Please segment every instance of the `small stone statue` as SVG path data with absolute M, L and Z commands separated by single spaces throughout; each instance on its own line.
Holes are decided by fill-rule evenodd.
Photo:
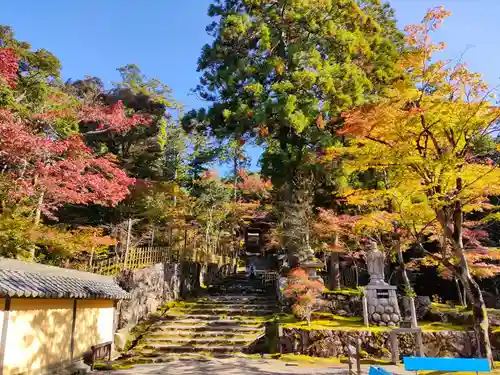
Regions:
M 370 275 L 370 280 L 369 285 L 374 284 L 385 284 L 384 277 L 385 257 L 383 253 L 377 249 L 377 245 L 375 241 L 370 241 L 370 250 L 367 256 L 367 263 L 368 271 Z

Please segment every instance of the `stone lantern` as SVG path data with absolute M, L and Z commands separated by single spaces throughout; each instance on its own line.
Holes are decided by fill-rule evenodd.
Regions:
M 322 261 L 311 259 L 300 264 L 300 267 L 306 270 L 309 280 L 317 280 L 321 282 L 322 283 L 324 283 L 323 279 L 317 274 L 317 270 L 318 268 L 322 268 L 324 265 Z

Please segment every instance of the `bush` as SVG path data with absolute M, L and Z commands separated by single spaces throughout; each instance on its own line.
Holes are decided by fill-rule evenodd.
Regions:
M 310 327 L 311 317 L 314 311 L 318 310 L 322 302 L 318 297 L 320 297 L 325 288 L 321 282 L 316 280 L 309 280 L 307 273 L 304 269 L 299 268 L 295 268 L 288 274 L 288 286 L 284 293 L 286 297 L 293 298 L 295 302 L 292 307 L 293 314 L 298 318 L 302 320 L 306 320 Z

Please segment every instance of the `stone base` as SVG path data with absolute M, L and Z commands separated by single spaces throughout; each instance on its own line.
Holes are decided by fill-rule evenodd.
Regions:
M 370 284 L 365 287 L 367 300 L 369 323 L 380 326 L 390 326 L 394 327 L 399 325 L 401 318 L 396 292 L 396 287 L 388 284 Z

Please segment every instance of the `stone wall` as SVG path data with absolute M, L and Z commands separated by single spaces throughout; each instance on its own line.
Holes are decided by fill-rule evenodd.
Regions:
M 180 297 L 181 287 L 181 281 L 185 281 L 181 274 L 181 264 L 157 264 L 151 267 L 137 270 L 123 270 L 116 278 L 119 285 L 124 289 L 130 293 L 132 299 L 119 302 L 117 309 L 117 328 L 120 329 L 126 326 L 135 325 L 154 312 L 161 306 Z
M 362 299 L 361 295 L 336 293 L 329 292 L 322 295 L 322 299 L 324 302 L 321 307 L 321 312 L 328 312 L 339 316 L 354 317 L 358 317 L 363 315 L 362 310 Z
M 138 270 L 123 270 L 116 278 L 119 285 L 131 294 L 131 299 L 120 301 L 117 306 L 115 314 L 115 345 L 118 350 L 122 350 L 133 338 L 131 334 L 132 328 L 149 317 L 161 307 L 169 302 L 191 295 L 200 291 L 202 285 L 209 285 L 220 275 L 219 266 L 215 264 L 203 265 L 193 262 L 181 262 L 183 263 L 159 264 Z
M 346 345 L 352 338 L 360 337 L 362 353 L 365 357 L 390 359 L 391 355 L 390 332 L 357 331 L 343 331 L 290 329 L 285 328 L 279 340 L 283 353 L 291 353 L 322 357 L 344 357 L 348 356 Z M 473 332 L 441 331 L 439 332 L 423 332 L 423 339 L 424 349 L 426 357 L 464 357 L 471 358 L 475 357 L 476 351 L 475 337 Z M 398 334 L 400 355 L 405 356 L 414 355 L 415 339 L 411 334 Z M 500 335 L 492 334 L 493 353 L 496 361 L 500 359 L 500 344 Z

